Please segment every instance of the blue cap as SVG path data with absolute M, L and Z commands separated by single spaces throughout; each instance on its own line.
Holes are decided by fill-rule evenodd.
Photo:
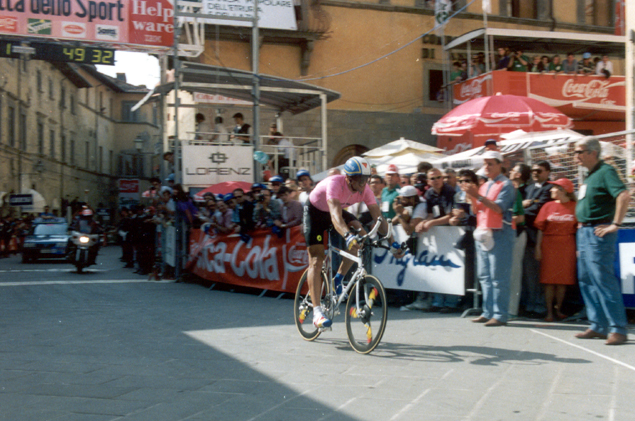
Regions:
M 283 183 L 284 181 L 284 179 L 279 175 L 278 175 L 271 177 L 269 180 L 269 182 L 276 182 Z
M 300 169 L 296 174 L 296 178 L 298 179 L 303 176 L 308 176 L 310 179 L 311 177 L 311 176 L 308 170 L 304 169 Z
M 267 188 L 264 184 L 260 183 L 255 183 L 251 185 L 251 190 L 256 189 L 265 189 Z
M 583 59 L 587 59 L 591 58 L 591 53 L 587 52 L 586 51 L 583 55 Z
M 234 195 L 231 193 L 224 195 L 222 199 L 225 203 L 234 198 Z
M 166 181 L 173 181 L 175 180 L 175 176 L 174 173 L 170 173 L 166 179 Z

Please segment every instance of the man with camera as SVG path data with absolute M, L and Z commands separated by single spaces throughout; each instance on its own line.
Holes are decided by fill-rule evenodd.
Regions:
M 527 72 L 529 63 L 529 58 L 523 54 L 523 49 L 517 48 L 510 58 L 508 65 L 508 71 L 514 71 Z
M 256 228 L 264 228 L 273 226 L 275 220 L 281 219 L 281 206 L 280 201 L 276 199 L 272 199 L 271 191 L 267 189 L 263 189 L 255 198 L 256 202 L 253 212 L 253 219 Z

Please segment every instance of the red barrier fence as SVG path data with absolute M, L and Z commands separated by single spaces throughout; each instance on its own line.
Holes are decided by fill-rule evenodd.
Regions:
M 237 235 L 208 235 L 200 230 L 192 230 L 190 238 L 190 254 L 187 266 L 187 270 L 207 280 L 276 291 L 293 293 L 308 263 L 305 241 L 300 226 L 284 230 L 284 235 L 280 237 L 269 230 L 257 230 L 252 233 L 250 241 L 246 243 Z

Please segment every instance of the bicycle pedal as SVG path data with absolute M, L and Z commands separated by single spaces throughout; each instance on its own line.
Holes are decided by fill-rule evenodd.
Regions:
M 328 327 L 325 327 L 319 328 L 320 333 L 327 331 L 332 331 L 332 326 Z

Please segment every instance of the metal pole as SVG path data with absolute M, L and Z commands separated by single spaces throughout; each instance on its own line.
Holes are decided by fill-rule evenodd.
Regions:
M 633 90 L 635 86 L 634 79 L 634 64 L 633 55 L 635 51 L 633 45 L 635 34 L 635 7 L 628 6 L 635 6 L 634 0 L 625 2 L 625 13 L 626 19 L 625 32 L 625 72 L 626 94 L 626 131 L 635 129 L 634 106 Z M 626 134 L 627 157 L 626 162 L 627 176 L 631 176 L 633 155 L 633 133 Z
M 173 56 L 174 78 L 174 168 L 175 184 L 182 184 L 182 176 L 180 172 L 181 150 L 179 136 L 179 109 L 180 99 L 178 94 L 180 89 L 179 82 L 179 77 L 180 63 L 178 53 L 178 48 L 180 28 L 177 13 L 174 13 L 174 41 Z M 178 211 L 175 214 L 175 236 L 176 240 L 175 249 L 175 278 L 178 282 L 182 274 L 182 255 L 183 245 L 182 241 L 183 223 Z M 175 9 L 178 9 L 178 4 L 175 4 Z
M 253 143 L 254 151 L 259 149 L 260 145 L 259 133 L 260 121 L 259 101 L 260 97 L 259 70 L 259 37 L 258 14 L 258 0 L 254 0 L 254 12 L 252 30 L 252 61 L 253 83 Z M 262 178 L 261 164 L 254 160 L 253 163 L 253 168 L 255 169 L 254 178 L 254 182 L 260 182 Z
M 320 93 L 321 105 L 322 136 L 322 144 L 321 148 L 322 156 L 322 160 L 320 172 L 328 169 L 328 159 L 327 154 L 328 150 L 327 125 L 327 95 L 324 93 Z

